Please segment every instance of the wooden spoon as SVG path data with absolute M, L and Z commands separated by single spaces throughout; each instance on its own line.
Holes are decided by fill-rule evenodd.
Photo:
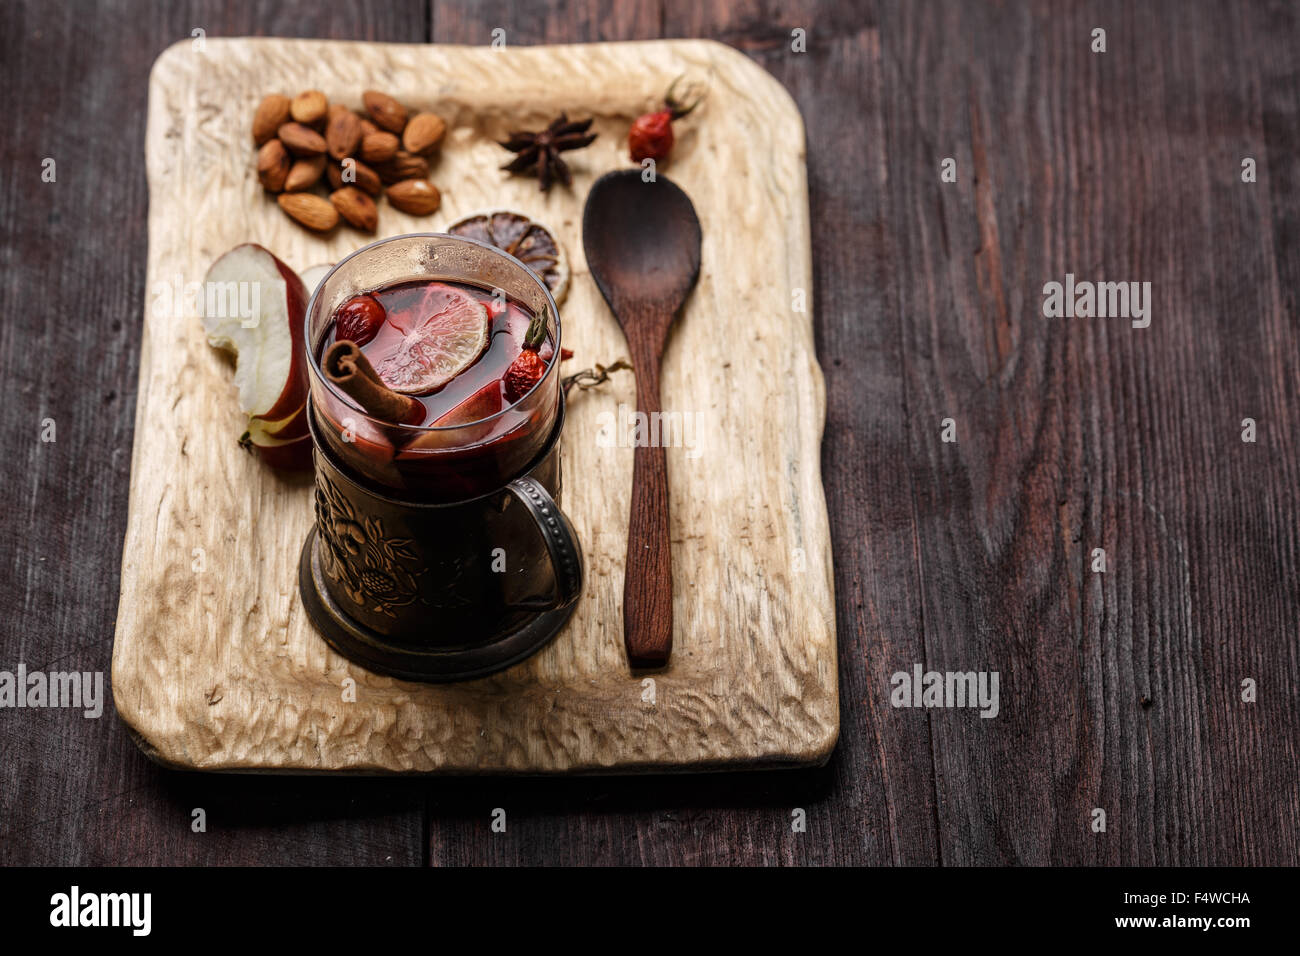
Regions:
M 625 334 L 635 372 L 638 411 L 648 416 L 660 412 L 660 366 L 671 323 L 698 279 L 701 251 L 701 228 L 690 199 L 679 187 L 661 176 L 647 183 L 638 169 L 605 174 L 591 188 L 584 211 L 583 236 L 587 264 L 597 284 Z M 672 587 L 665 449 L 639 444 L 635 449 L 624 594 L 624 639 L 629 661 L 635 668 L 666 665 L 672 648 Z

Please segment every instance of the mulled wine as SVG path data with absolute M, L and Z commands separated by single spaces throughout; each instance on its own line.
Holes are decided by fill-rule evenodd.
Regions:
M 583 586 L 582 546 L 559 504 L 564 403 L 558 370 L 561 330 L 552 295 L 540 277 L 511 255 L 478 240 L 441 234 L 416 234 L 381 240 L 355 252 L 328 272 L 312 295 L 305 318 L 317 519 L 299 560 L 299 587 L 307 612 L 325 640 L 355 663 L 406 679 L 445 680 L 475 677 L 506 667 L 534 652 L 555 634 L 572 612 Z
M 555 363 L 557 326 L 545 305 L 538 312 L 498 289 L 487 289 L 463 281 L 407 279 L 360 292 L 339 303 L 320 332 L 314 354 L 316 370 L 323 370 L 336 342 L 349 341 L 358 347 L 381 384 L 406 402 L 382 413 L 352 396 L 313 375 L 313 396 L 321 434 L 343 461 L 369 480 L 421 500 L 448 501 L 474 497 L 498 488 L 523 471 L 551 435 L 559 393 L 558 375 L 550 374 Z

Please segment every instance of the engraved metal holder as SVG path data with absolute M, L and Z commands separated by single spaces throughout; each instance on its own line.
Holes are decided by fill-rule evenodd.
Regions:
M 578 537 L 557 503 L 561 495 L 560 446 L 565 414 L 556 361 L 524 400 L 490 419 L 466 427 L 466 443 L 490 445 L 502 434 L 501 453 L 480 461 L 504 470 L 484 474 L 472 457 L 455 459 L 435 488 L 404 488 L 392 466 L 374 466 L 335 431 L 341 420 L 365 422 L 366 414 L 322 377 L 313 357 L 332 313 L 349 296 L 410 278 L 461 281 L 502 290 L 539 314 L 546 308 L 556 351 L 559 347 L 559 318 L 549 292 L 533 272 L 506 253 L 472 240 L 436 234 L 399 236 L 369 245 L 336 265 L 314 292 L 307 310 L 305 337 L 312 386 L 308 417 L 314 448 L 316 525 L 303 546 L 298 585 L 307 612 L 324 639 L 341 654 L 371 670 L 404 679 L 437 682 L 475 678 L 506 668 L 536 652 L 554 637 L 572 613 L 583 586 L 583 559 Z M 462 434 L 443 428 L 438 442 L 457 447 Z M 470 492 L 442 500 L 468 478 Z M 391 431 L 395 425 L 370 421 Z M 441 431 L 411 427 L 412 432 Z
M 310 419 L 315 447 L 317 523 L 301 551 L 299 582 L 304 605 L 323 638 L 342 655 L 374 671 L 410 680 L 449 681 L 483 676 L 516 663 L 542 648 L 569 619 L 583 586 L 583 557 L 576 533 L 556 502 L 561 494 L 560 442 L 564 413 L 562 406 L 552 436 L 532 467 L 503 488 L 464 502 L 436 503 L 405 501 L 387 496 L 350 476 L 319 437 L 314 416 Z

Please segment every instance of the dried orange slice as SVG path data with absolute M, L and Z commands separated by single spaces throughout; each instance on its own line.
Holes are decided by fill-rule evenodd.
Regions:
M 499 248 L 518 259 L 535 272 L 547 286 L 557 304 L 562 302 L 569 284 L 569 269 L 563 247 L 549 229 L 520 213 L 507 210 L 499 210 L 469 216 L 451 225 L 446 232 L 455 235 L 476 239 Z
M 382 357 L 370 354 L 376 373 L 385 384 L 399 393 L 414 395 L 427 394 L 441 388 L 476 361 L 486 348 L 489 340 L 489 316 L 483 304 L 463 291 L 440 283 L 431 283 L 427 288 L 415 321 L 408 327 L 391 315 L 388 321 L 403 334 L 394 338 L 392 348 Z

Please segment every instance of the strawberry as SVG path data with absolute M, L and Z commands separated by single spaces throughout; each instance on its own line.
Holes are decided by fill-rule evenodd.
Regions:
M 359 346 L 366 344 L 376 336 L 386 317 L 386 309 L 371 295 L 357 295 L 346 302 L 336 311 L 336 340 L 351 340 Z
M 532 319 L 526 334 L 521 351 L 508 368 L 502 380 L 507 401 L 513 403 L 518 401 L 541 380 L 547 369 L 547 362 L 537 353 L 545 341 L 547 328 L 546 323 L 546 309 L 542 313 Z

